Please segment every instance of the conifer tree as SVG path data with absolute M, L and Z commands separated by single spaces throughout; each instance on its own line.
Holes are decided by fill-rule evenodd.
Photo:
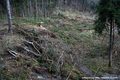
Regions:
M 108 28 L 109 30 L 109 52 L 108 50 L 109 56 L 109 67 L 113 66 L 112 65 L 112 53 L 114 42 L 114 27 L 117 27 L 118 29 L 118 33 L 120 29 L 120 0 L 100 0 L 99 4 L 97 8 L 97 11 L 96 11 L 98 15 L 95 23 L 95 28 L 94 28 L 96 32 L 100 33 L 101 35 L 102 33 L 104 30 L 104 29 Z

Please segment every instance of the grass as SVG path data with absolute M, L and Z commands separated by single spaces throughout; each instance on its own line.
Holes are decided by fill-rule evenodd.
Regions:
M 22 70 L 18 73 L 8 73 L 8 71 L 4 70 L 0 70 L 1 75 L 0 73 L 0 79 L 3 80 L 27 80 L 28 79 L 27 75 L 28 77 L 28 72 L 25 71 L 27 70 Z M 12 74 L 12 75 L 11 76 L 11 74 Z
M 101 57 L 97 58 L 92 58 L 88 57 L 90 58 L 86 57 L 88 58 L 84 58 L 84 60 L 83 64 L 85 65 L 96 74 L 96 75 L 101 76 L 105 73 L 107 73 L 108 69 L 108 63 L 107 65 L 108 62 L 109 61 Z
M 22 41 L 23 43 L 24 38 L 22 36 L 18 35 L 11 35 L 13 36 L 9 35 L 7 35 L 3 38 L 2 43 L 3 45 L 3 49 L 10 48 L 15 48 L 13 47 L 21 45 Z
M 64 42 L 64 44 L 66 44 L 71 47 L 74 52 L 73 54 L 76 53 L 80 56 L 80 58 L 79 60 L 91 70 L 98 75 L 100 75 L 100 76 L 107 72 L 108 72 L 108 66 L 107 68 L 108 59 L 103 57 L 106 57 L 107 49 L 108 43 L 107 45 L 107 40 L 103 41 L 102 40 L 103 36 L 98 36 L 94 34 L 93 25 L 85 22 L 81 22 L 80 20 L 76 20 L 76 16 L 80 16 L 77 14 L 69 14 L 68 12 L 64 12 L 64 13 L 50 17 L 45 18 L 41 17 L 41 18 L 35 20 L 34 18 L 14 18 L 14 22 L 18 24 L 33 24 L 35 25 L 40 22 L 44 22 L 43 25 L 44 26 L 54 33 L 58 36 L 59 36 L 59 40 Z M 60 52 L 61 51 L 62 51 L 61 47 L 65 47 L 62 45 L 63 46 L 58 45 L 56 45 L 60 47 L 55 48 L 55 46 L 51 46 L 57 44 L 60 42 L 51 41 L 51 44 L 48 43 L 50 43 L 50 40 L 48 40 L 47 45 L 47 49 L 45 54 L 47 54 L 49 59 L 52 60 L 56 60 L 56 55 L 53 55 Z M 49 72 L 54 73 L 56 73 L 57 72 L 57 68 L 54 63 L 50 62 L 50 63 L 45 61 L 44 58 L 45 57 L 40 57 L 36 60 L 38 61 L 40 66 L 44 66 L 44 67 L 48 68 Z M 21 39 L 23 38 L 19 39 L 19 37 L 14 36 L 13 35 L 11 40 L 8 39 L 11 37 L 7 36 L 5 37 L 5 41 L 8 41 L 3 43 L 5 43 L 6 46 L 9 41 L 10 45 L 17 44 L 21 41 L 17 42 L 16 39 L 22 40 Z M 67 63 L 63 66 L 63 74 L 67 74 L 63 76 L 67 76 L 71 70 L 72 69 L 72 65 Z M 75 80 L 81 76 L 85 75 L 83 74 L 79 71 L 77 69 L 73 71 L 71 75 L 72 77 L 76 78 Z M 59 49 L 57 53 L 57 51 L 54 51 L 58 49 Z M 15 43 L 10 43 L 10 42 L 14 42 Z M 7 46 L 8 48 L 9 46 L 9 45 Z
M 81 76 L 84 76 L 84 74 L 82 74 L 80 71 L 73 67 L 73 65 L 67 63 L 67 64 L 64 65 L 61 71 L 62 76 L 68 77 L 70 75 L 70 78 L 72 78 L 73 80 L 79 80 Z M 64 75 L 63 74 L 64 74 Z M 71 75 L 70 74 L 71 74 Z
M 81 50 L 85 50 L 82 54 L 86 55 L 87 53 L 87 58 L 91 59 L 89 61 L 90 64 L 84 64 L 90 66 L 90 69 L 94 71 L 95 73 L 97 70 L 97 68 L 98 64 L 92 65 L 91 65 L 93 61 L 92 60 L 91 58 L 95 58 L 97 56 L 102 55 L 101 53 L 105 53 L 105 49 L 107 48 L 102 46 L 95 40 L 98 40 L 96 36 L 95 34 L 94 36 L 93 26 L 92 24 L 81 23 L 78 21 L 71 19 L 74 17 L 74 19 L 76 15 L 74 13 L 74 16 L 68 15 L 66 15 L 62 14 L 62 15 L 52 17 L 44 18 L 46 19 L 42 18 L 38 19 L 37 22 L 33 19 L 35 18 L 22 19 L 18 19 L 21 21 L 15 21 L 18 22 L 23 23 L 23 22 L 25 23 L 36 24 L 41 21 L 45 23 L 43 25 L 45 26 L 51 31 L 55 33 L 59 36 L 59 38 L 63 40 L 66 44 L 71 45 L 74 47 L 75 46 L 80 45 L 84 46 L 84 49 L 82 48 Z M 79 49 L 79 47 L 75 47 L 78 49 Z M 83 63 L 89 63 L 87 62 L 83 61 L 85 62 Z M 96 52 L 98 52 L 100 53 L 97 53 L 96 55 Z M 84 60 L 84 55 L 83 58 Z M 102 51 L 100 52 L 98 51 Z M 89 52 L 89 56 L 88 54 Z M 48 65 L 47 63 L 46 65 Z

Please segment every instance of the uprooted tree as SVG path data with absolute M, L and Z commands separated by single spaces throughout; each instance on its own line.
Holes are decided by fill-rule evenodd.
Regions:
M 114 43 L 114 37 L 115 27 L 117 27 L 118 31 L 119 34 L 120 24 L 120 19 L 119 21 L 120 15 L 120 0 L 100 0 L 97 10 L 97 12 L 98 16 L 96 21 L 95 24 L 95 28 L 94 28 L 96 32 L 100 33 L 101 35 L 104 29 L 109 29 L 109 51 L 108 49 L 109 57 L 109 62 L 108 66 L 111 67 L 112 65 L 112 54 Z

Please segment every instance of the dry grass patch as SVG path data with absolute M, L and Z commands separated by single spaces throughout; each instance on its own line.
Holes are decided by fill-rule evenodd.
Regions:
M 24 39 L 25 38 L 19 35 L 7 35 L 3 37 L 2 42 L 3 49 L 7 49 L 10 48 L 11 49 L 17 46 L 21 45 Z

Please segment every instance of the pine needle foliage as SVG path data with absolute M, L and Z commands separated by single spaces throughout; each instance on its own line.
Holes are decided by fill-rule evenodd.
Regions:
M 115 23 L 118 29 L 118 33 L 120 29 L 120 0 L 100 0 L 99 5 L 97 7 L 96 13 L 98 14 L 97 17 L 97 18 L 95 22 L 95 27 L 94 28 L 97 33 L 102 34 L 103 30 L 107 28 L 108 28 L 108 24 L 110 24 L 111 20 L 114 21 L 115 21 Z

